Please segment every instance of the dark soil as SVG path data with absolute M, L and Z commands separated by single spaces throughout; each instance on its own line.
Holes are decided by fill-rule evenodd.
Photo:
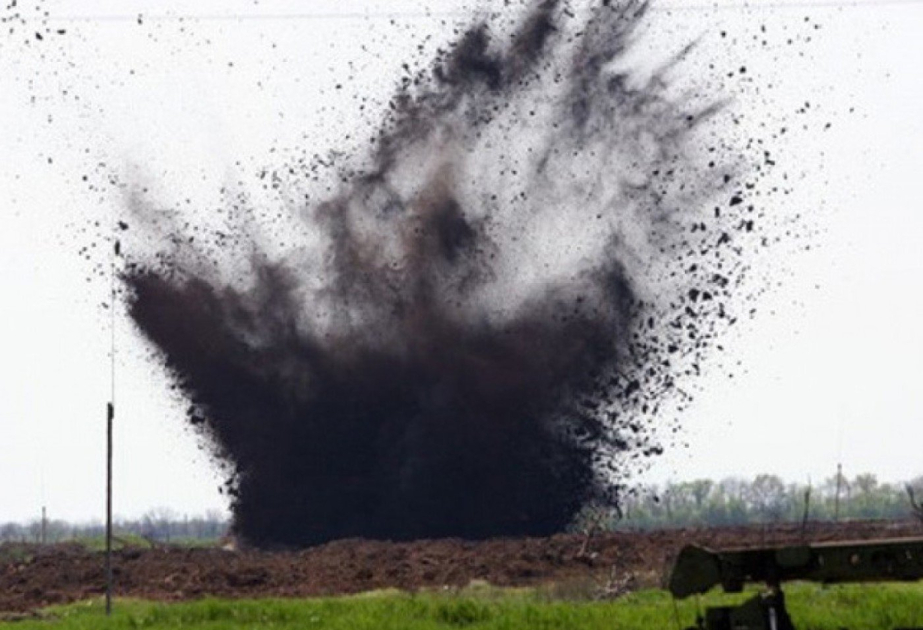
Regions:
M 771 526 L 605 533 L 587 539 L 583 535 L 563 534 L 545 538 L 494 539 L 477 542 L 448 539 L 396 543 L 355 539 L 339 541 L 300 551 L 231 551 L 215 548 L 125 548 L 114 553 L 115 596 L 177 601 L 207 596 L 232 597 L 298 597 L 352 593 L 390 587 L 409 590 L 464 586 L 477 579 L 499 586 L 525 586 L 626 578 L 636 587 L 658 586 L 679 548 L 692 542 L 715 548 L 802 542 L 802 531 L 799 525 L 781 524 Z M 0 613 L 23 613 L 47 606 L 102 596 L 104 587 L 104 555 L 73 544 L 42 546 L 0 544 Z M 918 522 L 886 522 L 810 523 L 806 537 L 812 541 L 884 538 L 922 535 L 923 529 Z

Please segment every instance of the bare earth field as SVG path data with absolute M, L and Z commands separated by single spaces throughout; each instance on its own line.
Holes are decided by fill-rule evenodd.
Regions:
M 499 586 L 525 586 L 615 580 L 633 587 L 658 586 L 678 550 L 691 542 L 715 548 L 803 542 L 800 525 L 778 524 L 769 526 L 606 533 L 593 536 L 588 543 L 584 536 L 565 534 L 544 538 L 510 538 L 472 542 L 453 539 L 406 542 L 343 540 L 300 551 L 229 551 L 212 548 L 125 548 L 114 553 L 115 596 L 162 600 L 180 600 L 207 597 L 301 597 L 352 593 L 391 587 L 408 590 L 464 586 L 477 579 Z M 40 546 L 0 544 L 0 612 L 14 613 L 101 596 L 104 582 L 103 555 L 76 544 Z M 865 539 L 923 535 L 920 523 L 871 521 L 834 524 L 809 523 L 805 538 L 814 541 Z

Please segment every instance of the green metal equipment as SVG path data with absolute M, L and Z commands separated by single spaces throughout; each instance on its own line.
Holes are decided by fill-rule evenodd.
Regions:
M 902 539 L 808 544 L 788 546 L 736 549 L 716 551 L 696 546 L 687 546 L 679 554 L 668 584 L 670 592 L 679 599 L 706 592 L 719 584 L 728 593 L 740 593 L 747 582 L 764 583 L 768 589 L 738 606 L 710 607 L 691 630 L 795 630 L 786 608 L 781 583 L 790 580 L 814 581 L 827 584 L 853 582 L 884 581 L 914 581 L 923 578 L 923 538 Z

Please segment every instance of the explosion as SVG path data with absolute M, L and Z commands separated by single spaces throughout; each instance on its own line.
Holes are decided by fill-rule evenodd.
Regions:
M 647 3 L 603 1 L 580 7 L 558 0 L 533 3 L 507 32 L 484 19 L 474 24 L 420 76 L 400 89 L 368 155 L 325 200 L 287 204 L 289 247 L 268 247 L 265 227 L 237 207 L 234 225 L 208 239 L 188 238 L 176 220 L 155 217 L 135 198 L 131 209 L 151 243 L 171 243 L 150 254 L 135 252 L 123 278 L 129 289 L 131 318 L 158 350 L 191 405 L 189 417 L 233 471 L 228 483 L 236 533 L 256 546 L 304 545 L 353 536 L 394 539 L 546 534 L 562 530 L 586 502 L 618 500 L 621 476 L 631 463 L 662 450 L 652 421 L 682 375 L 695 371 L 717 328 L 732 320 L 724 307 L 743 265 L 731 234 L 748 232 L 741 195 L 734 187 L 739 156 L 725 158 L 704 132 L 719 107 L 717 100 L 675 90 L 670 80 L 689 48 L 648 74 L 626 69 L 628 55 L 648 8 Z M 732 200 L 723 208 L 705 208 L 721 195 Z

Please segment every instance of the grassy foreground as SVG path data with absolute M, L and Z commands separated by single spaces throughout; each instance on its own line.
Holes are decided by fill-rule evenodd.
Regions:
M 459 593 L 408 594 L 395 591 L 383 591 L 358 596 L 301 600 L 270 599 L 229 601 L 212 599 L 172 604 L 117 600 L 112 618 L 106 620 L 101 602 L 96 601 L 49 609 L 47 619 L 0 623 L 1 630 L 60 630 L 158 628 L 187 628 L 207 630 L 265 628 L 286 629 L 305 628 L 339 630 L 438 630 L 461 627 L 477 630 L 621 629 L 638 630 L 674 629 L 691 625 L 695 617 L 696 601 L 677 602 L 676 607 L 667 593 L 654 590 L 642 591 L 608 602 L 553 600 L 551 591 L 494 589 L 486 586 L 466 589 Z M 798 630 L 891 630 L 902 627 L 923 627 L 923 583 L 824 587 L 809 584 L 791 585 L 787 590 L 789 607 Z M 701 606 L 738 602 L 746 597 L 715 594 L 703 598 Z

